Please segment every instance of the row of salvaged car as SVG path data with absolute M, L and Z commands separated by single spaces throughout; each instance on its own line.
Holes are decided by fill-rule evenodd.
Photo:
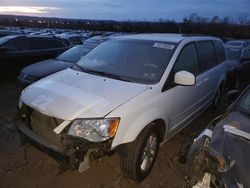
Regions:
M 3 37 L 9 35 L 23 35 L 34 36 L 38 36 L 42 37 L 43 36 L 50 37 L 54 37 L 61 38 L 69 40 L 72 44 L 76 45 L 77 44 L 81 44 L 85 40 L 91 37 L 99 35 L 110 35 L 114 33 L 114 32 L 93 31 L 81 30 L 58 29 L 52 29 L 46 28 L 48 29 L 36 28 L 30 28 L 10 27 L 0 27 L 0 37 Z
M 28 83 L 36 82 L 25 88 L 22 92 L 19 103 L 19 116 L 16 124 L 23 138 L 45 152 L 52 156 L 65 166 L 82 171 L 86 170 L 94 160 L 108 153 L 115 151 L 121 156 L 121 166 L 123 173 L 134 180 L 141 181 L 148 176 L 152 168 L 158 152 L 160 144 L 165 142 L 181 130 L 212 104 L 215 108 L 219 106 L 225 87 L 229 87 L 227 76 L 233 77 L 235 75 L 236 80 L 232 87 L 239 86 L 242 78 L 249 78 L 249 59 L 244 50 L 233 67 L 231 62 L 227 58 L 226 52 L 221 40 L 215 37 L 174 34 L 137 34 L 135 35 L 125 35 L 113 36 L 93 49 L 85 51 L 85 43 L 81 46 L 76 46 L 57 57 L 55 64 L 59 64 L 66 60 L 69 64 L 54 71 L 60 71 L 49 76 L 44 73 L 50 71 L 49 61 L 39 63 L 23 70 L 18 78 L 24 83 Z M 78 58 L 71 64 L 76 54 L 78 54 Z M 228 49 L 232 50 L 235 45 L 231 44 Z M 37 81 L 43 75 L 47 77 Z M 247 100 L 245 108 L 249 110 Z M 30 82 L 24 82 L 24 80 L 30 80 Z M 39 71 L 43 72 L 39 76 Z M 31 74 L 36 71 L 36 75 Z
M 72 57 L 71 63 L 72 65 L 72 61 L 80 60 L 80 56 L 85 54 L 103 41 L 114 35 L 119 35 L 112 33 L 105 33 L 105 34 L 94 37 L 90 39 L 83 39 L 77 43 L 72 42 L 72 39 L 60 36 L 46 36 L 24 35 L 9 35 L 0 37 L 0 61 L 2 66 L 1 73 L 4 73 L 4 75 L 14 73 L 14 74 L 19 73 L 22 68 L 30 64 L 40 61 L 52 58 L 56 58 L 60 54 L 71 48 L 75 45 L 79 45 L 78 48 L 72 49 L 71 52 L 66 52 L 70 55 L 75 56 L 66 58 L 67 62 Z M 64 60 L 67 55 L 63 56 L 62 60 Z M 90 33 L 88 37 L 92 36 Z M 81 44 L 84 43 L 84 46 Z M 53 71 L 50 72 L 53 73 Z

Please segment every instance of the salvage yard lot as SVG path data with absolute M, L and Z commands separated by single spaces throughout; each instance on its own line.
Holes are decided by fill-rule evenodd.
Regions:
M 139 184 L 125 178 L 121 173 L 119 163 L 119 156 L 116 154 L 110 157 L 104 157 L 100 159 L 94 164 L 86 172 L 80 173 L 76 171 L 68 171 L 60 172 L 58 163 L 48 156 L 32 146 L 21 146 L 20 139 L 17 133 L 13 122 L 17 107 L 18 101 L 17 87 L 15 81 L 0 83 L 0 170 L 0 187 L 6 188 L 9 187 L 34 187 L 38 188 L 43 187 L 93 187 L 178 187 L 183 187 L 185 180 L 185 158 L 190 145 L 195 137 L 205 128 L 209 121 L 213 119 L 216 115 L 210 108 L 164 145 L 160 150 L 159 154 L 152 172 L 146 180 Z

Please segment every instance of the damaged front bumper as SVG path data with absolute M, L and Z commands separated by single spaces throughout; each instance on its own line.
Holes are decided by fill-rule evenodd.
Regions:
M 66 134 L 61 134 L 61 144 L 59 145 L 53 144 L 49 142 L 45 139 L 31 130 L 21 119 L 15 122 L 23 142 L 24 141 L 27 142 L 34 146 L 38 149 L 52 157 L 63 166 L 73 170 L 77 169 L 82 172 L 88 169 L 93 161 L 106 154 L 112 151 L 109 149 L 111 148 L 112 140 L 108 140 L 104 142 L 100 143 L 94 143 L 86 140 L 73 137 Z

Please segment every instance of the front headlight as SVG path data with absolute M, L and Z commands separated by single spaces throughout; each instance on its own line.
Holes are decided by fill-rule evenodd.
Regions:
M 78 137 L 81 137 L 90 141 L 97 142 L 105 141 L 106 140 L 113 137 L 116 133 L 119 123 L 119 118 L 111 118 L 107 119 L 81 119 L 73 121 L 69 130 L 68 133 L 70 135 Z

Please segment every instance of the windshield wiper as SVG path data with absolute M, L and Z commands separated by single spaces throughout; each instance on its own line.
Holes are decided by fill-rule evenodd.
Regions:
M 81 71 L 92 74 L 99 75 L 110 78 L 112 78 L 123 81 L 129 82 L 133 82 L 133 81 L 127 78 L 117 75 L 111 74 L 112 73 L 107 73 L 102 71 L 98 71 L 94 70 L 86 69 L 82 67 L 77 64 L 75 64 Z
M 123 81 L 129 82 L 133 82 L 133 81 L 124 77 L 117 75 L 115 75 L 113 74 L 100 71 L 90 70 L 86 70 L 89 71 L 91 73 L 97 74 L 105 77 L 112 78 Z

